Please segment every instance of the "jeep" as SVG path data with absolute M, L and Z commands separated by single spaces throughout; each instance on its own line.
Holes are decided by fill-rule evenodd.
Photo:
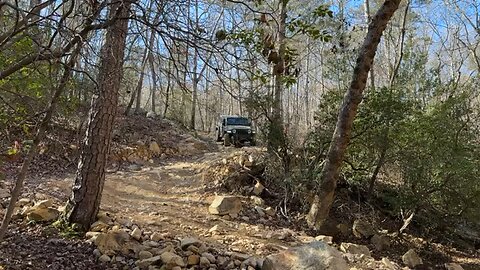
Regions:
M 223 141 L 224 146 L 229 146 L 232 144 L 238 147 L 242 146 L 246 143 L 249 143 L 249 145 L 254 146 L 255 144 L 255 131 L 251 119 L 245 117 L 233 115 L 221 115 L 217 124 L 216 129 L 216 136 L 217 142 Z

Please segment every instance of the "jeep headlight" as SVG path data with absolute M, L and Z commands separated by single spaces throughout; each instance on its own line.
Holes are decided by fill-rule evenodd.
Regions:
M 232 133 L 234 133 L 235 135 L 236 131 L 235 128 L 234 130 L 233 128 Z
M 253 133 L 252 132 L 249 128 L 248 133 L 249 134 Z

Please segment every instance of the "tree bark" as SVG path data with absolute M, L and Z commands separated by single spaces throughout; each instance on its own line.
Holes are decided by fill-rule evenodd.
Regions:
M 110 6 L 109 17 L 117 19 L 112 26 L 107 29 L 106 39 L 102 49 L 102 55 L 100 71 L 98 78 L 98 93 L 92 99 L 87 130 L 83 144 L 71 197 L 69 199 L 66 206 L 64 217 L 69 223 L 77 223 L 86 231 L 95 220 L 98 213 L 105 179 L 105 169 L 110 148 L 112 131 L 117 108 L 119 89 L 121 80 L 126 37 L 128 25 L 128 18 L 131 1 L 117 1 Z
M 283 76 L 285 67 L 286 33 L 287 6 L 288 0 L 280 0 L 280 11 L 279 28 L 277 41 L 279 45 L 278 54 L 278 60 L 273 68 L 274 88 L 272 110 L 272 120 L 270 124 L 269 137 L 269 146 L 270 150 L 277 151 L 278 148 L 284 146 L 285 140 L 282 111 L 282 98 L 284 86 L 283 81 Z
M 350 86 L 344 97 L 343 103 L 339 113 L 336 126 L 328 152 L 320 177 L 320 184 L 311 206 L 307 219 L 309 226 L 319 229 L 327 218 L 334 200 L 334 196 L 337 182 L 340 170 L 348 143 L 350 138 L 353 121 L 356 115 L 358 106 L 362 99 L 363 92 L 367 83 L 368 75 L 374 59 L 382 34 L 391 18 L 397 9 L 401 0 L 386 0 L 373 18 L 356 62 Z

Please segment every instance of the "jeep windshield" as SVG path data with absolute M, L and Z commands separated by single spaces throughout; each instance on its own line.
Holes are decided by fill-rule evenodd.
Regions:
M 247 126 L 250 126 L 251 124 L 250 120 L 247 118 L 227 118 L 227 125 Z

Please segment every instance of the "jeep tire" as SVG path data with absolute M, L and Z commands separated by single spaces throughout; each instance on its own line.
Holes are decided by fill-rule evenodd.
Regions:
M 231 145 L 231 138 L 229 134 L 225 134 L 224 138 L 224 142 L 223 142 L 226 147 Z

